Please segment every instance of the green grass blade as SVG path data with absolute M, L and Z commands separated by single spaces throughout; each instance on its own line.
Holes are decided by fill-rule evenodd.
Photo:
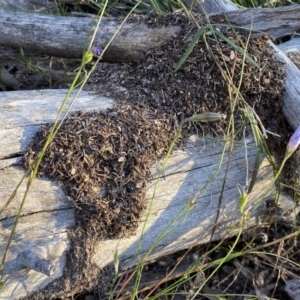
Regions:
M 217 30 L 214 30 L 214 33 L 220 37 L 221 39 L 227 43 L 232 47 L 238 52 L 243 55 L 244 55 L 245 50 L 240 47 L 234 43 L 229 39 L 221 32 Z M 259 67 L 257 63 L 246 53 L 245 55 L 246 59 L 256 67 L 258 68 Z
M 205 26 L 204 26 L 200 28 L 195 35 L 192 41 L 183 55 L 178 63 L 175 68 L 175 71 L 179 71 L 178 70 L 182 65 L 185 61 L 192 51 L 197 42 L 204 32 L 206 28 Z
M 248 189 L 247 194 L 251 193 L 252 190 L 256 181 L 257 176 L 259 168 L 261 158 L 260 157 L 260 150 L 258 149 L 256 149 L 256 155 L 255 164 L 251 179 Z
M 151 0 L 150 2 L 151 2 L 152 7 L 157 13 L 161 14 L 162 12 L 161 6 L 159 2 L 155 0 Z

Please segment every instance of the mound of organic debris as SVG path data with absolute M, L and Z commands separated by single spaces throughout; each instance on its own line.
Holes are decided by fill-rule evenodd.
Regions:
M 61 183 L 76 208 L 77 226 L 71 234 L 73 243 L 65 273 L 65 280 L 56 281 L 49 288 L 49 293 L 45 290 L 30 297 L 47 298 L 64 296 L 97 286 L 99 271 L 89 263 L 94 247 L 102 238 L 116 238 L 133 234 L 145 205 L 144 198 L 147 180 L 151 178 L 148 167 L 166 152 L 174 136 L 176 125 L 185 117 L 204 112 L 217 112 L 229 117 L 237 91 L 233 88 L 240 86 L 239 92 L 258 115 L 266 128 L 283 136 L 275 142 L 278 146 L 287 134 L 285 121 L 281 115 L 281 103 L 279 97 L 283 89 L 283 66 L 275 61 L 272 49 L 268 45 L 266 36 L 248 41 L 247 33 L 238 30 L 234 31 L 228 26 L 214 26 L 215 30 L 220 30 L 236 47 L 245 48 L 253 61 L 248 60 L 225 40 L 215 36 L 208 25 L 203 34 L 205 38 L 198 41 L 190 55 L 180 69 L 175 73 L 175 67 L 183 55 L 198 29 L 190 20 L 182 15 L 152 15 L 146 19 L 139 18 L 150 26 L 166 26 L 170 24 L 181 24 L 182 28 L 181 33 L 170 42 L 160 47 L 149 49 L 142 61 L 123 64 L 100 64 L 89 83 L 88 88 L 115 99 L 118 104 L 116 109 L 106 112 L 88 113 L 78 112 L 66 119 L 47 151 L 39 172 Z M 225 133 L 228 118 L 212 124 L 188 124 L 183 130 L 183 138 L 195 132 L 202 134 L 210 133 L 214 134 Z M 31 166 L 42 146 L 49 132 L 50 125 L 41 129 L 26 155 L 26 167 Z M 237 127 L 243 125 L 244 114 L 237 108 L 234 113 Z M 201 26 L 206 26 L 201 20 L 197 20 Z
M 77 286 L 79 290 L 83 288 L 88 288 L 95 278 L 89 274 L 82 285 L 84 271 L 86 267 L 91 271 L 89 264 L 90 257 L 97 242 L 105 238 L 114 238 L 128 236 L 133 234 L 145 205 L 144 199 L 147 181 L 151 178 L 148 166 L 164 155 L 175 133 L 174 118 L 166 113 L 159 118 L 149 114 L 148 110 L 125 106 L 105 112 L 88 113 L 78 112 L 66 119 L 48 148 L 40 166 L 39 175 L 45 175 L 60 183 L 68 196 L 75 206 L 77 223 L 75 231 L 72 235 L 73 243 L 67 271 L 75 280 L 72 286 Z M 38 154 L 41 150 L 49 133 L 51 125 L 43 127 L 36 135 L 25 156 L 25 164 L 26 168 L 33 166 Z M 60 280 L 59 290 L 64 290 L 63 281 Z
M 243 98 L 256 112 L 267 129 L 284 135 L 286 131 L 281 113 L 281 105 L 280 96 L 283 90 L 284 74 L 284 66 L 275 60 L 273 50 L 267 42 L 269 37 L 264 36 L 254 39 L 249 39 L 249 32 L 228 26 L 215 25 L 211 24 L 213 30 L 221 32 L 230 42 L 235 44 L 235 48 L 226 41 L 212 31 L 210 25 L 206 24 L 199 16 L 194 16 L 199 25 L 206 28 L 190 54 L 179 70 L 175 73 L 175 68 L 189 46 L 198 30 L 197 25 L 181 14 L 160 15 L 152 14 L 144 21 L 151 27 L 158 26 L 181 25 L 182 30 L 173 40 L 162 46 L 149 49 L 142 61 L 120 64 L 112 64 L 104 63 L 100 64 L 90 79 L 87 88 L 119 101 L 138 106 L 145 106 L 155 113 L 168 112 L 180 119 L 208 111 L 217 112 L 229 117 L 236 94 L 235 87 L 240 87 L 239 91 Z M 206 125 L 202 123 L 197 125 L 191 124 L 184 129 L 184 136 L 194 133 L 207 134 L 221 134 L 226 127 L 226 123 L 220 121 Z M 239 126 L 239 121 L 243 116 L 241 111 L 237 109 L 235 115 L 236 125 Z M 244 58 L 244 50 L 254 62 Z M 228 82 L 232 79 L 232 83 Z
M 141 211 L 144 207 L 144 199 L 146 182 L 151 178 L 148 167 L 164 154 L 174 136 L 174 117 L 165 114 L 159 118 L 151 118 L 147 110 L 140 110 L 127 106 L 105 112 L 89 113 L 78 112 L 72 115 L 64 122 L 47 150 L 46 154 L 41 163 L 39 170 L 39 175 L 45 175 L 60 183 L 80 213 L 78 217 L 82 223 L 88 223 L 90 230 L 97 232 L 98 237 L 112 238 L 120 236 L 129 235 L 136 226 Z M 32 166 L 48 135 L 51 125 L 43 127 L 37 134 L 26 155 L 26 167 Z

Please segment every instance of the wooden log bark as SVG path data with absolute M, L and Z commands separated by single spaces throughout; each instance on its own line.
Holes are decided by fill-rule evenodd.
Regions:
M 12 47 L 21 47 L 25 50 L 34 53 L 69 58 L 81 58 L 85 50 L 89 44 L 96 26 L 97 18 L 60 17 L 29 13 L 16 13 L 4 10 L 0 10 L 0 44 Z M 180 26 L 175 26 L 150 28 L 142 22 L 138 24 L 136 22 L 127 24 L 123 26 L 115 38 L 103 58 L 106 61 L 128 61 L 137 60 L 143 57 L 143 53 L 149 49 L 151 45 L 159 45 L 175 36 L 180 31 Z M 104 18 L 98 30 L 95 38 L 94 45 L 104 48 L 121 24 L 121 20 Z
M 283 99 L 283 106 L 282 110 L 285 117 L 293 129 L 296 130 L 298 126 L 300 126 L 300 84 L 300 74 L 299 70 L 289 58 L 285 55 L 283 51 L 282 51 L 271 42 L 270 44 L 276 52 L 276 58 L 286 64 L 286 68 L 285 93 Z M 288 52 L 287 48 L 285 47 L 285 51 Z M 294 45 L 291 46 L 294 47 Z
M 211 1 L 197 2 L 197 5 L 193 6 L 196 13 L 202 14 L 204 10 L 207 15 L 212 16 L 217 14 L 221 15 L 226 13 L 226 20 L 228 19 L 233 24 L 247 28 L 252 28 L 253 31 L 261 31 L 277 38 L 287 35 L 292 35 L 300 28 L 297 17 L 292 16 L 291 14 L 295 13 L 295 16 L 298 14 L 298 9 L 297 5 L 275 8 L 261 8 L 243 9 L 239 9 L 229 1 L 219 0 L 213 0 Z M 187 7 L 192 5 L 193 1 L 186 0 Z M 255 32 L 251 35 L 254 37 L 259 35 L 262 33 Z
M 154 242 L 165 230 L 169 233 L 154 246 L 153 252 L 146 258 L 150 260 L 209 240 L 226 167 L 228 157 L 227 150 L 219 172 L 212 184 L 200 193 L 198 192 L 216 172 L 224 147 L 224 142 L 210 139 L 209 137 L 198 138 L 193 137 L 185 151 L 176 151 L 172 156 L 158 185 L 149 218 L 144 232 L 141 255 L 145 255 Z M 66 261 L 66 254 L 71 246 L 67 236 L 67 231 L 74 223 L 74 208 L 59 186 L 45 178 L 36 178 L 19 222 L 12 246 L 9 251 L 7 261 L 4 266 L 4 279 L 6 283 L 1 291 L 0 299 L 16 299 L 33 291 L 41 289 L 54 280 L 63 276 L 63 271 Z M 24 171 L 15 164 L 23 157 L 19 153 L 24 151 L 37 128 L 42 124 L 53 121 L 61 99 L 66 91 L 62 90 L 26 92 L 26 99 L 23 92 L 0 93 L 0 118 L 7 121 L 1 124 L 0 137 L 6 137 L 5 147 L 0 147 L 0 206 L 2 207 L 16 186 Z M 239 192 L 237 185 L 245 186 L 247 175 L 251 176 L 255 164 L 256 150 L 252 137 L 248 137 L 245 141 L 235 147 L 231 158 L 230 169 L 226 183 L 219 222 L 213 239 L 219 239 L 227 235 L 227 230 L 240 223 L 238 203 Z M 135 265 L 137 261 L 137 252 L 145 218 L 143 217 L 135 235 L 127 238 L 99 241 L 96 252 L 91 261 L 101 269 L 113 261 L 113 250 L 118 252 L 122 269 Z M 259 205 L 261 200 L 273 196 L 273 189 L 266 195 L 266 191 L 272 183 L 273 171 L 267 160 L 263 159 L 260 165 L 257 182 L 250 196 L 248 207 Z M 24 183 L 13 201 L 1 216 L 0 254 L 4 250 L 27 183 Z M 87 93 L 83 93 L 73 110 L 86 110 L 105 109 L 113 105 L 112 99 L 100 98 Z M 255 226 L 265 214 L 263 206 L 250 217 L 247 227 Z M 279 200 L 285 212 L 293 208 L 293 200 L 288 196 L 283 194 Z M 146 197 L 148 201 L 153 197 L 155 180 L 148 186 Z M 33 269 L 29 259 L 34 259 L 38 262 L 45 261 L 45 266 Z M 161 161 L 151 167 L 153 177 L 156 178 Z M 190 200 L 195 196 L 195 201 L 191 208 Z M 177 214 L 177 221 L 171 224 Z
M 85 48 L 89 45 L 97 20 L 96 18 L 82 18 L 50 16 L 30 13 L 14 12 L 0 10 L 0 44 L 12 47 L 22 47 L 22 49 L 31 53 L 35 53 L 70 58 L 81 58 Z M 131 22 L 124 25 L 113 41 L 108 50 L 103 57 L 103 61 L 128 61 L 137 60 L 143 57 L 143 53 L 155 45 L 157 46 L 171 39 L 179 32 L 181 26 L 165 26 L 150 28 L 144 22 L 141 16 L 139 23 L 136 16 L 135 22 Z M 300 28 L 300 5 L 294 5 L 294 6 L 282 7 L 271 9 L 247 9 L 227 12 L 227 17 L 231 23 L 244 27 L 265 32 L 275 37 L 279 37 L 293 33 Z M 121 20 L 109 19 L 103 19 L 95 38 L 94 45 L 103 48 L 114 34 L 121 23 Z M 253 37 L 261 33 L 253 32 Z
M 281 51 L 285 53 L 294 52 L 299 52 L 300 48 L 300 38 L 294 38 L 290 40 L 278 45 L 277 48 L 281 50 Z
M 208 14 L 214 14 L 232 11 L 239 9 L 234 4 L 229 1 L 220 1 L 216 0 L 206 1 L 207 0 L 201 1 L 195 1 L 185 0 L 184 2 L 186 6 L 190 7 L 192 6 L 193 7 L 195 12 L 202 14 L 203 10 Z
M 294 34 L 300 27 L 298 16 L 298 11 L 299 5 L 289 6 L 277 8 L 263 9 L 258 9 L 258 8 L 233 11 L 226 12 L 226 15 L 231 23 L 247 28 L 252 28 L 253 31 L 262 31 L 276 38 Z M 260 34 L 254 32 L 252 36 L 254 37 Z

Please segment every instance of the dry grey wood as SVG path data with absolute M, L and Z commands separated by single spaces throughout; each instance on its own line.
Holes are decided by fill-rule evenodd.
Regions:
M 237 7 L 229 1 L 210 0 L 203 0 L 205 1 L 201 1 L 197 2 L 200 4 L 198 6 L 202 5 L 202 7 L 208 15 L 209 14 L 213 14 L 220 13 L 226 11 L 232 11 L 237 9 Z
M 204 9 L 206 14 L 210 16 L 219 13 L 223 14 L 226 13 L 226 18 L 232 23 L 247 28 L 251 28 L 254 30 L 262 31 L 277 38 L 295 33 L 300 28 L 299 17 L 300 12 L 299 9 L 299 5 L 288 6 L 276 8 L 264 9 L 260 8 L 246 9 L 238 9 L 238 7 L 229 0 L 209 0 L 199 1 L 185 0 L 185 2 L 189 8 L 192 4 L 195 12 L 202 14 Z M 260 35 L 253 33 L 253 37 Z
M 300 38 L 298 37 L 296 38 L 294 38 L 281 44 L 277 45 L 278 49 L 285 53 L 294 52 L 299 52 L 300 48 Z
M 67 229 L 74 224 L 74 213 L 72 209 L 58 210 L 53 209 L 48 212 L 40 211 L 36 214 L 21 217 L 19 222 L 14 240 L 9 250 L 7 260 L 4 266 L 3 277 L 6 283 L 0 294 L 0 299 L 17 299 L 28 294 L 30 292 L 44 287 L 55 279 L 62 277 L 64 267 L 66 264 L 66 254 L 70 247 L 70 242 L 67 235 Z M 54 267 L 51 271 L 51 277 L 48 276 L 29 268 L 25 268 L 24 263 L 21 259 L 23 251 L 45 247 L 45 258 L 51 262 Z M 0 220 L 1 237 L 0 240 L 0 252 L 2 257 L 14 220 L 14 219 Z M 39 205 L 38 201 L 51 201 L 45 193 L 44 198 L 41 194 L 36 199 L 29 197 L 28 202 L 33 201 Z M 3 188 L 1 183 L 1 189 L 0 196 L 2 206 L 5 199 L 2 194 Z M 53 193 L 52 188 L 43 191 Z M 0 174 L 0 183 L 2 179 L 3 174 Z M 5 189 L 9 189 L 13 186 L 9 185 Z M 33 189 L 33 193 L 37 193 L 37 191 Z M 58 197 L 54 200 L 58 203 Z M 21 175 L 20 173 L 15 175 Z
M 184 0 L 183 2 L 186 6 L 190 8 L 192 7 L 195 12 L 199 14 L 202 14 L 204 9 L 206 14 L 215 14 L 220 13 L 226 11 L 226 12 L 239 9 L 230 1 L 222 0 L 202 0 L 198 1 L 190 0 Z
M 198 4 L 194 6 L 194 11 L 202 15 L 204 9 L 208 15 L 212 16 L 219 12 L 226 13 L 225 21 L 227 18 L 232 23 L 247 28 L 252 28 L 253 31 L 261 31 L 277 38 L 295 33 L 300 27 L 299 16 L 300 18 L 300 6 L 296 5 L 274 8 L 263 8 L 243 9 L 239 9 L 228 0 L 205 0 L 203 4 L 202 1 L 197 2 Z M 190 7 L 195 1 L 187 0 L 184 2 Z M 251 35 L 254 37 L 259 35 L 262 33 L 254 33 Z
M 22 47 L 23 50 L 35 53 L 71 58 L 81 58 L 85 48 L 87 47 L 95 28 L 96 18 L 85 18 L 63 17 L 36 14 L 32 13 L 14 12 L 0 10 L 0 39 L 1 45 L 12 47 Z M 148 28 L 147 24 L 142 23 L 129 23 L 124 25 L 105 54 L 102 60 L 113 61 L 125 61 L 136 60 L 142 58 L 144 53 L 150 49 L 153 45 L 157 46 L 173 38 L 180 31 L 180 26 L 173 26 L 152 28 Z M 271 9 L 247 9 L 235 11 L 227 11 L 227 17 L 232 23 L 255 30 L 263 31 L 277 37 L 291 34 L 300 28 L 300 5 L 294 5 L 294 6 L 282 7 Z M 100 27 L 96 35 L 94 45 L 103 48 L 108 42 L 117 29 L 121 22 L 114 19 L 103 19 Z M 225 5 L 224 8 L 229 7 Z
M 22 47 L 23 50 L 42 54 L 70 58 L 81 58 L 90 41 L 96 26 L 97 18 L 87 18 L 63 17 L 29 13 L 4 11 L 0 9 L 0 44 L 12 47 Z M 149 28 L 144 24 L 130 23 L 123 26 L 115 38 L 108 50 L 104 55 L 103 60 L 110 61 L 127 61 L 140 59 L 147 50 L 154 45 L 158 45 L 174 37 L 180 31 L 180 26 L 176 26 Z M 104 48 L 119 26 L 122 22 L 115 19 L 103 19 L 97 33 L 94 41 L 94 45 Z
M 231 23 L 236 24 L 243 27 L 250 28 L 255 31 L 257 30 L 262 31 L 276 38 L 282 37 L 282 36 L 294 34 L 300 27 L 300 23 L 299 19 L 300 15 L 300 5 L 292 5 L 283 7 L 262 9 L 258 8 L 252 9 L 244 9 L 236 11 L 230 11 L 226 12 L 226 16 L 227 16 Z M 254 37 L 260 33 L 251 35 Z
M 10 92 L 1 92 L 0 111 L 0 120 L 4 120 L 0 124 L 0 139 L 3 143 L 0 143 L 0 159 L 2 158 L 14 156 L 19 152 L 25 150 L 32 135 L 38 130 L 39 126 L 48 122 L 54 119 L 58 111 L 62 101 L 65 96 L 66 92 L 65 90 L 43 90 L 39 91 L 33 91 L 24 93 L 24 91 L 15 91 L 13 100 Z M 72 107 L 71 111 L 80 110 L 82 106 L 87 110 L 93 111 L 96 107 L 99 110 L 113 107 L 113 103 L 112 99 L 101 97 L 96 93 L 83 91 L 77 99 Z M 18 111 L 23 111 L 23 115 L 18 119 L 15 117 L 18 115 Z M 68 103 L 75 97 L 75 93 L 73 93 Z M 45 98 L 49 101 L 40 101 Z M 9 102 L 5 100 L 9 98 Z M 28 96 L 25 95 L 29 92 Z
M 277 47 L 270 41 L 270 44 L 274 49 L 276 53 L 276 58 L 286 64 L 286 72 L 285 87 L 286 91 L 283 97 L 283 113 L 286 119 L 295 131 L 300 124 L 300 71 L 286 55 Z M 287 51 L 287 48 L 284 50 Z
M 45 250 L 48 249 L 41 245 L 35 245 L 32 247 L 28 246 L 24 248 L 16 258 L 8 263 L 6 263 L 3 269 L 3 274 L 10 274 L 24 269 L 28 269 L 36 271 L 46 275 L 49 277 L 54 275 L 54 265 L 48 260 L 48 256 Z
M 47 261 L 47 257 L 44 252 L 44 247 L 38 246 L 40 247 L 35 247 L 31 249 L 25 249 L 18 255 L 17 260 L 20 261 L 22 267 L 30 269 L 41 273 L 46 275 L 50 277 L 53 273 L 54 269 L 54 265 L 48 260 Z
M 300 281 L 296 279 L 291 279 L 286 282 L 285 290 L 293 300 L 300 300 Z
M 207 242 L 210 236 L 228 156 L 226 152 L 218 174 L 213 182 L 199 193 L 218 168 L 224 145 L 224 141 L 193 137 L 185 151 L 176 151 L 169 160 L 163 177 L 160 181 L 153 201 L 152 210 L 147 221 L 141 251 L 142 257 L 153 245 L 153 250 L 147 259 L 153 259 L 193 245 Z M 15 237 L 4 268 L 4 278 L 7 282 L 1 291 L 0 299 L 14 299 L 27 295 L 29 291 L 41 289 L 53 280 L 62 276 L 70 243 L 67 237 L 67 231 L 74 223 L 74 208 L 58 185 L 44 178 L 36 178 L 20 219 Z M 7 122 L 0 127 L 0 137 L 8 130 L 11 138 L 6 140 L 6 147 L 1 148 L 2 158 L 0 162 L 0 207 L 2 207 L 16 186 L 24 171 L 17 166 L 20 157 L 8 158 L 25 149 L 37 128 L 43 123 L 53 121 L 60 101 L 66 91 L 57 90 L 53 91 L 26 91 L 21 99 L 21 92 L 12 92 L 0 93 L 0 119 L 6 118 Z M 241 221 L 237 202 L 240 192 L 237 185 L 244 186 L 251 175 L 255 162 L 255 149 L 252 137 L 248 138 L 234 147 L 229 174 L 226 182 L 220 217 L 214 239 L 218 239 L 227 235 L 227 230 Z M 113 261 L 113 252 L 117 251 L 120 257 L 120 264 L 122 269 L 135 265 L 145 214 L 135 235 L 125 239 L 100 241 L 92 261 L 101 268 Z M 0 218 L 0 253 L 3 253 L 11 228 L 26 186 L 25 181 L 12 203 Z M 248 208 L 258 205 L 265 195 L 267 188 L 271 185 L 272 169 L 265 158 L 261 163 L 256 185 L 251 193 Z M 19 259 L 26 250 L 31 251 L 33 249 L 39 253 L 54 266 L 50 277 L 25 267 Z M 104 109 L 112 106 L 113 101 L 103 98 L 96 99 L 91 94 L 88 98 L 83 92 L 84 101 L 79 101 L 80 110 Z M 293 208 L 293 200 L 282 194 L 280 202 L 285 212 Z M 262 207 L 249 220 L 247 226 L 255 225 L 265 213 Z M 147 187 L 147 201 L 152 198 L 155 180 Z M 161 161 L 151 167 L 153 178 L 157 176 Z M 154 242 L 165 230 L 170 232 L 154 246 Z M 167 227 L 178 213 L 179 217 L 176 222 Z M 56 97 L 50 97 L 52 93 L 56 93 Z

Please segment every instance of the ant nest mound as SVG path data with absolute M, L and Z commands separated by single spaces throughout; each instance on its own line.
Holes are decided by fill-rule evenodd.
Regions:
M 273 52 L 265 37 L 248 40 L 248 34 L 237 29 L 234 33 L 230 27 L 213 25 L 214 30 L 219 30 L 228 39 L 227 41 L 212 33 L 202 21 L 198 20 L 202 26 L 206 26 L 203 34 L 179 70 L 175 73 L 175 68 L 187 49 L 198 29 L 184 15 L 151 15 L 146 18 L 137 18 L 136 22 L 144 22 L 149 26 L 166 26 L 174 24 L 182 26 L 180 34 L 168 43 L 149 50 L 142 61 L 123 64 L 100 63 L 86 88 L 112 98 L 116 101 L 116 109 L 105 112 L 77 112 L 64 121 L 56 136 L 48 148 L 40 166 L 39 173 L 59 182 L 74 205 L 76 212 L 76 228 L 70 232 L 72 243 L 65 275 L 66 279 L 52 284 L 51 296 L 66 295 L 68 290 L 72 295 L 72 287 L 77 286 L 79 292 L 91 288 L 99 281 L 99 272 L 88 263 L 96 244 L 102 239 L 128 236 L 134 233 L 146 204 L 145 199 L 146 183 L 152 178 L 148 167 L 166 153 L 175 135 L 177 125 L 183 118 L 206 112 L 216 112 L 229 117 L 237 91 L 235 87 L 240 86 L 239 91 L 243 98 L 256 112 L 267 129 L 280 134 L 283 138 L 275 140 L 269 139 L 275 149 L 284 141 L 289 133 L 284 119 L 281 114 L 281 105 L 280 96 L 283 90 L 284 73 L 282 64 L 274 60 Z M 226 118 L 211 124 L 187 123 L 182 132 L 182 141 L 192 134 L 223 134 L 226 129 L 227 122 Z M 25 164 L 27 168 L 32 166 L 48 135 L 51 124 L 42 128 L 36 135 L 25 157 Z M 240 132 L 245 123 L 245 115 L 237 106 L 234 112 L 236 130 Z M 252 62 L 229 44 L 228 40 L 241 49 L 245 49 Z

